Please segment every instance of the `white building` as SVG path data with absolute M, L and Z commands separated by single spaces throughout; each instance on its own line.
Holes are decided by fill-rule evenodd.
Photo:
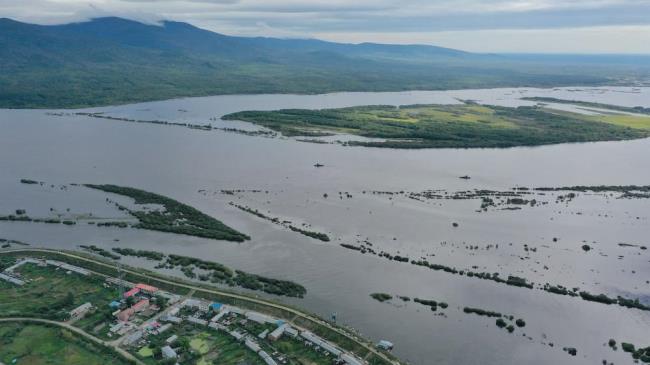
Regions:
M 284 333 L 288 334 L 290 336 L 296 338 L 299 334 L 298 330 L 292 327 L 288 326 L 287 326 L 284 331 Z
M 240 340 L 245 336 L 239 332 L 235 330 L 228 332 L 229 334 L 237 340 Z
M 178 338 L 178 336 L 177 335 L 173 335 L 171 336 L 165 340 L 165 343 L 169 345 L 175 342 Z
M 303 331 L 299 335 L 308 341 L 318 346 L 336 356 L 342 355 L 342 351 L 332 344 L 324 340 L 312 333 L 308 331 Z
M 208 321 L 191 316 L 187 318 L 188 322 L 205 326 L 207 326 L 208 322 Z
M 168 359 L 173 358 L 177 358 L 177 353 L 168 345 L 166 346 L 161 348 L 161 353 L 162 351 L 163 358 Z
M 282 324 L 269 334 L 268 337 L 271 341 L 276 341 L 281 338 L 288 326 L 287 324 Z
M 267 315 L 256 312 L 250 311 L 245 313 L 245 317 L 249 320 L 262 324 L 269 323 L 273 324 L 277 323 L 277 319 L 274 318 Z
M 264 360 L 267 365 L 277 365 L 277 364 L 273 358 L 264 351 L 263 350 L 258 352 L 259 356 Z
M 123 343 L 125 346 L 129 346 L 134 344 L 142 338 L 144 334 L 143 331 L 139 330 L 129 335 L 124 339 Z
M 178 324 L 182 322 L 182 318 L 170 315 L 167 315 L 160 317 L 160 320 L 164 322 L 170 322 L 176 324 Z
M 216 330 L 220 330 L 228 332 L 227 331 L 227 327 L 224 326 L 218 323 L 214 322 L 210 322 L 207 326 Z
M 156 331 L 159 334 L 163 333 L 172 327 L 172 325 L 170 322 L 159 327 Z
M 87 302 L 70 311 L 69 313 L 72 318 L 77 318 L 81 317 L 87 313 L 92 307 L 92 304 L 89 302 Z
M 265 339 L 269 332 L 268 329 L 266 329 L 263 331 L 259 334 L 258 333 L 258 338 L 261 339 Z
M 185 307 L 195 308 L 201 311 L 206 312 L 209 310 L 209 303 L 201 300 L 190 298 L 183 300 L 182 306 Z
M 24 281 L 4 273 L 0 273 L 0 279 L 1 279 L 14 284 L 20 286 L 24 285 L 26 283 Z
M 244 343 L 246 347 L 247 347 L 251 350 L 256 353 L 261 350 L 260 346 L 255 342 L 249 338 L 247 338 Z
M 344 361 L 349 365 L 364 365 L 362 361 L 346 353 L 343 353 L 340 358 Z
M 228 309 L 226 309 L 221 311 L 213 317 L 212 318 L 210 321 L 213 322 L 217 322 L 222 318 L 227 315 L 231 311 Z

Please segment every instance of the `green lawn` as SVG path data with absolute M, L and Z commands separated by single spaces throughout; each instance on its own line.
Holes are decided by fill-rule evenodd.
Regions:
M 11 365 L 16 358 L 15 364 L 28 365 L 58 364 L 63 365 L 81 365 L 128 364 L 122 358 L 95 344 L 85 341 L 66 330 L 42 325 L 28 324 L 0 323 L 0 362 Z
M 112 287 L 108 288 L 103 287 L 104 279 L 94 276 L 85 276 L 75 273 L 66 274 L 63 270 L 58 270 L 51 266 L 42 267 L 29 263 L 17 269 L 24 279 L 28 279 L 30 281 L 21 287 L 2 281 L 0 283 L 0 316 L 4 317 L 21 316 L 57 319 L 62 319 L 72 309 L 86 302 L 90 302 L 101 309 L 108 306 L 111 301 L 120 296 L 117 289 Z
M 348 144 L 378 147 L 407 148 L 465 148 L 531 146 L 561 143 L 636 139 L 650 137 L 650 116 L 605 115 L 595 117 L 574 113 L 560 112 L 538 107 L 521 107 L 517 108 L 479 105 L 469 102 L 464 104 L 454 105 L 364 106 L 334 109 L 311 110 L 301 109 L 288 109 L 273 111 L 245 111 L 226 115 L 222 119 L 249 121 L 277 131 L 287 136 L 312 136 L 329 133 L 344 133 L 374 138 L 388 139 L 386 141 L 355 141 Z

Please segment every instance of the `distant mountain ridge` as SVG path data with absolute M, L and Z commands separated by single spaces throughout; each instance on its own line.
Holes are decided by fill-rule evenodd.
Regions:
M 611 82 L 610 78 L 575 67 L 576 72 L 552 65 L 541 67 L 533 60 L 521 60 L 514 56 L 477 54 L 447 48 L 424 45 L 397 45 L 370 43 L 346 44 L 310 39 L 288 39 L 230 36 L 201 29 L 186 23 L 167 21 L 158 26 L 115 17 L 106 17 L 85 22 L 60 25 L 38 25 L 24 23 L 5 18 L 0 19 L 0 107 L 73 107 L 122 103 L 186 96 L 238 93 L 313 93 L 333 91 L 374 91 L 509 86 L 552 86 L 578 84 L 592 85 Z

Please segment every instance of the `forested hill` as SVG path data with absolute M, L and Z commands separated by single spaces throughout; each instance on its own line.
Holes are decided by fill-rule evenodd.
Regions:
M 313 93 L 333 91 L 372 91 L 520 86 L 589 85 L 611 83 L 614 78 L 627 77 L 636 71 L 635 66 L 626 65 L 619 67 L 611 60 L 605 65 L 583 67 L 576 61 L 570 65 L 513 56 L 475 54 L 441 47 L 417 45 L 344 44 L 312 40 L 234 37 L 203 30 L 186 23 L 166 21 L 159 25 L 150 25 L 120 18 L 108 17 L 85 22 L 51 26 L 28 24 L 0 18 L 0 107 L 24 108 L 35 107 L 75 107 L 155 100 L 183 96 L 242 93 Z M 604 73 L 603 67 L 616 71 Z

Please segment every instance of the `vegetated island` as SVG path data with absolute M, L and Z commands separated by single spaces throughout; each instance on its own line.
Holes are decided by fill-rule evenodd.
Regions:
M 262 213 L 256 209 L 251 208 L 247 206 L 237 204 L 231 201 L 229 204 L 243 211 L 254 215 L 258 217 L 289 229 L 294 232 L 325 242 L 329 242 L 331 240 L 327 234 L 320 232 L 307 230 L 294 225 L 289 221 L 285 220 L 283 221 L 276 217 L 271 217 Z
M 149 211 L 131 209 L 118 204 L 118 208 L 127 212 L 138 219 L 139 222 L 132 227 L 188 235 L 205 238 L 240 242 L 250 239 L 250 237 L 227 226 L 218 220 L 201 212 L 194 208 L 167 197 L 135 188 L 107 185 L 84 184 L 87 187 L 133 198 L 136 204 L 158 204 L 163 206 L 165 210 L 147 210 Z
M 237 286 L 247 289 L 260 291 L 281 296 L 296 297 L 302 298 L 307 292 L 305 288 L 301 285 L 291 281 L 275 279 L 249 273 L 239 270 L 234 270 L 222 264 L 215 262 L 203 260 L 196 258 L 172 254 L 166 255 L 160 252 L 144 250 L 137 250 L 129 248 L 120 248 L 116 247 L 111 249 L 116 253 L 125 256 L 142 257 L 148 260 L 160 262 L 155 268 L 162 269 L 180 269 L 186 277 L 219 284 L 224 284 L 233 287 Z M 117 256 L 105 250 L 92 246 L 85 246 L 91 248 L 91 251 L 105 257 Z
M 500 148 L 544 145 L 561 143 L 627 140 L 650 137 L 650 116 L 616 115 L 588 115 L 552 110 L 536 106 L 508 107 L 480 105 L 467 101 L 457 105 L 407 105 L 398 107 L 385 105 L 365 106 L 318 110 L 296 109 L 285 109 L 273 111 L 243 111 L 226 115 L 221 119 L 251 122 L 279 132 L 286 136 L 312 136 L 316 134 L 333 133 L 351 134 L 371 138 L 384 139 L 375 141 L 348 141 L 345 145 L 397 148 Z

